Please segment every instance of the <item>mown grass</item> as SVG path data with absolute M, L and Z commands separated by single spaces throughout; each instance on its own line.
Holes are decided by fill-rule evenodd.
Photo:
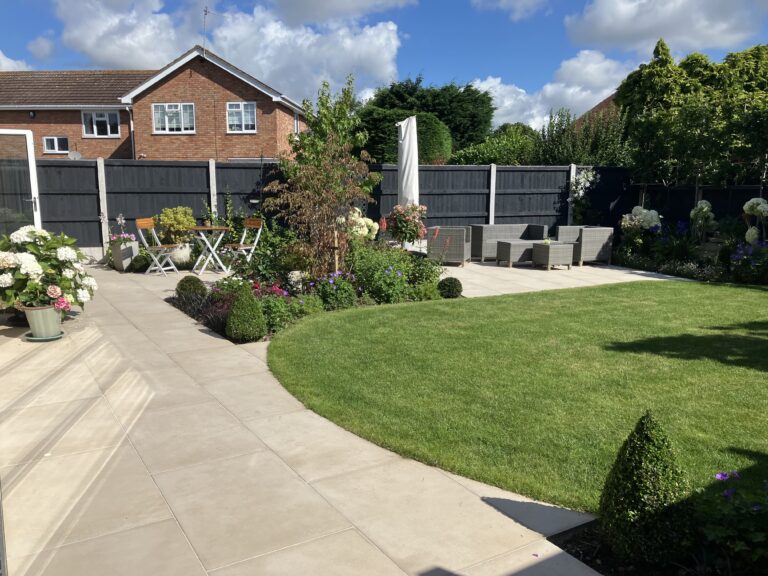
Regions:
M 311 317 L 276 336 L 269 349 L 269 365 L 287 389 L 312 409 L 357 434 L 405 456 L 536 498 L 583 510 L 596 510 L 602 483 L 620 445 L 643 412 L 650 407 L 668 431 L 694 487 L 709 484 L 716 470 L 750 469 L 768 479 L 768 289 L 682 282 L 640 282 L 601 287 L 357 309 Z

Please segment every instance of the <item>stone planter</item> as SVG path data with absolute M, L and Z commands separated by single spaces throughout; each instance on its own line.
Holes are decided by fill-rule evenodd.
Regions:
M 50 340 L 59 338 L 62 334 L 61 327 L 61 312 L 57 311 L 53 306 L 44 306 L 42 307 L 23 307 L 26 317 L 31 329 L 32 339 L 37 340 Z
M 130 264 L 134 257 L 138 255 L 139 251 L 139 246 L 138 242 L 130 242 L 126 243 L 118 242 L 110 242 L 110 249 L 114 268 L 120 272 L 125 272 L 127 268 Z

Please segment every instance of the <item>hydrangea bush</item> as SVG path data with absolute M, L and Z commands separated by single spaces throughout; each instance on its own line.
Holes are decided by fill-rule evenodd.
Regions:
M 97 283 L 85 270 L 83 262 L 87 259 L 77 247 L 75 240 L 62 234 L 55 236 L 46 231 L 30 226 L 25 226 L 8 235 L 0 236 L 0 308 L 15 308 L 51 306 L 62 312 L 68 312 L 72 305 L 82 306 L 91 299 L 97 288 Z
M 339 225 L 344 227 L 350 239 L 357 240 L 374 240 L 379 230 L 379 225 L 371 219 L 364 216 L 359 208 L 353 207 L 346 217 L 340 217 L 338 220 Z

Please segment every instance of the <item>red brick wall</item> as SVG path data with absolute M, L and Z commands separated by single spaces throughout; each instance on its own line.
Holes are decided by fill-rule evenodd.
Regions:
M 130 132 L 128 114 L 123 109 L 120 113 L 120 138 L 83 138 L 83 130 L 80 110 L 62 110 L 56 111 L 36 110 L 34 119 L 30 118 L 29 111 L 8 111 L 0 110 L 0 128 L 32 130 L 34 139 L 36 158 L 55 159 L 67 158 L 67 154 L 47 154 L 43 152 L 43 138 L 47 136 L 68 137 L 70 151 L 79 151 L 84 159 L 93 159 L 98 157 L 111 158 L 131 158 Z
M 287 136 L 293 129 L 293 112 L 281 105 L 272 101 L 270 97 L 250 86 L 213 64 L 201 58 L 197 58 L 134 99 L 133 109 L 137 159 L 207 160 L 211 158 L 222 161 L 232 158 L 274 158 L 287 147 Z M 156 103 L 191 103 L 195 103 L 195 134 L 153 134 L 152 105 Z M 257 102 L 257 134 L 227 134 L 227 102 Z M 283 122 L 282 117 L 290 117 L 290 122 Z

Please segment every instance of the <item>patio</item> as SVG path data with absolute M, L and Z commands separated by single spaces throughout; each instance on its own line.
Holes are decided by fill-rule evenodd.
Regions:
M 44 345 L 25 343 L 21 329 L 0 327 L 0 366 L 7 375 L 0 391 L 0 460 L 9 576 L 104 574 L 202 575 L 289 574 L 512 574 L 583 575 L 595 573 L 548 542 L 545 537 L 590 520 L 589 516 L 536 502 L 402 458 L 354 436 L 308 410 L 283 389 L 266 367 L 266 343 L 236 346 L 206 330 L 163 301 L 178 279 L 126 275 L 95 269 L 101 290 L 82 317 L 64 324 L 66 338 Z

